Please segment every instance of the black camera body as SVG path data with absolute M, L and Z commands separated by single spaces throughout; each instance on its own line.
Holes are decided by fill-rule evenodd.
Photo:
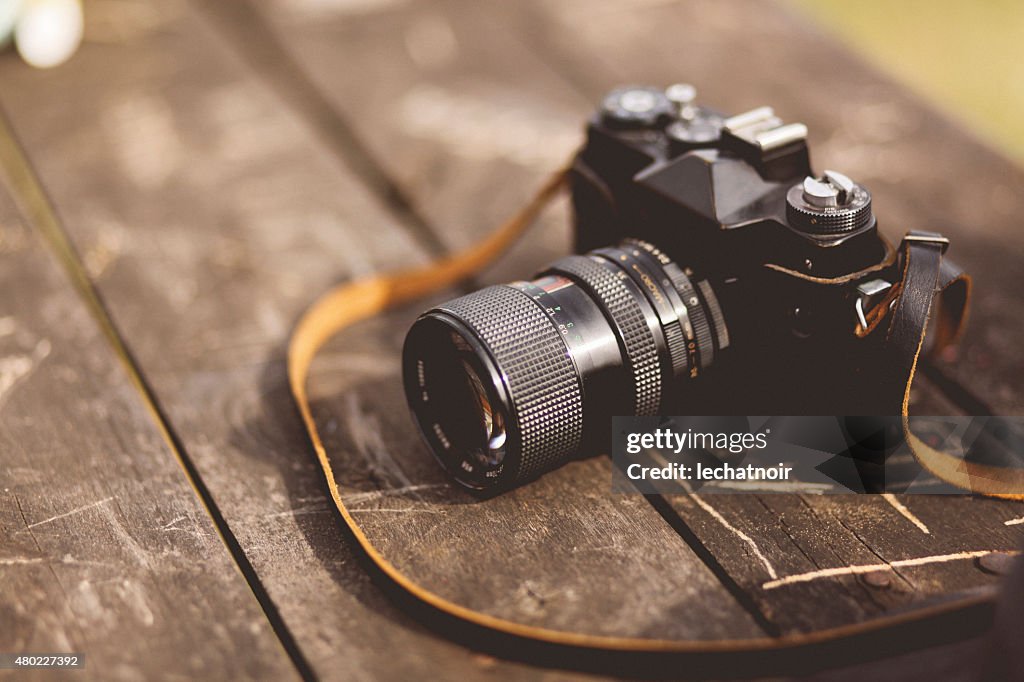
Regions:
M 867 189 L 853 183 L 845 200 L 823 207 L 804 200 L 804 179 L 814 179 L 804 125 L 782 123 L 767 106 L 731 118 L 694 102 L 692 87 L 678 84 L 664 91 L 648 87 L 624 87 L 611 91 L 588 124 L 586 143 L 574 161 L 570 175 L 575 221 L 575 250 L 582 253 L 629 238 L 650 242 L 712 287 L 728 324 L 728 345 L 743 355 L 715 371 L 716 391 L 687 385 L 682 407 L 709 414 L 759 413 L 768 407 L 773 414 L 862 413 L 873 405 L 853 396 L 878 345 L 851 333 L 858 322 L 857 304 L 866 305 L 859 287 L 867 281 L 895 281 L 896 262 L 892 246 L 880 235 Z M 738 395 L 734 382 L 758 385 L 754 394 Z
M 879 233 L 868 190 L 839 172 L 812 173 L 804 125 L 783 123 L 765 106 L 731 118 L 695 103 L 692 86 L 676 85 L 668 88 L 628 87 L 611 91 L 587 126 L 587 138 L 569 173 L 575 219 L 575 251 L 526 281 L 491 286 L 433 308 L 419 317 L 407 336 L 402 358 L 406 395 L 421 432 L 439 462 L 465 487 L 490 493 L 516 485 L 577 455 L 595 454 L 608 447 L 613 415 L 897 415 L 907 377 L 884 362 L 886 333 L 875 333 L 900 294 L 901 256 Z

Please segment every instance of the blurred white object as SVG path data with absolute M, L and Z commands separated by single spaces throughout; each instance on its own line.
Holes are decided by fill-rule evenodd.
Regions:
M 25 62 L 37 68 L 47 68 L 59 65 L 72 56 L 80 44 L 83 36 L 84 22 L 81 0 L 0 0 L 0 46 L 4 45 L 13 37 L 16 49 Z
M 23 0 L 0 0 L 0 48 L 5 47 L 10 41 L 13 36 L 14 30 L 23 5 Z

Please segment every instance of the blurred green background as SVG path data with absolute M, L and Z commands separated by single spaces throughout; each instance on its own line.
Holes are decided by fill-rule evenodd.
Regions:
M 1024 3 L 1020 0 L 903 0 L 899 1 L 869 0 L 789 0 L 840 40 L 911 89 L 935 103 L 991 144 L 1024 163 Z

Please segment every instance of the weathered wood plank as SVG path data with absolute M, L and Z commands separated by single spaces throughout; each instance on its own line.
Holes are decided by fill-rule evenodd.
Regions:
M 964 552 L 1017 550 L 1024 536 L 1016 527 L 1003 525 L 1020 508 L 995 501 L 947 496 L 900 496 L 906 516 L 880 496 L 746 495 L 715 494 L 695 496 L 669 496 L 668 501 L 727 572 L 754 601 L 764 616 L 782 632 L 796 632 L 863 620 L 976 589 L 996 589 L 1000 577 L 984 571 L 972 557 L 951 558 Z M 922 559 L 922 565 L 875 570 L 868 574 L 815 575 L 822 569 L 874 566 L 907 559 Z
M 5 189 L 0 193 L 0 501 L 0 652 L 78 652 L 86 655 L 86 669 L 73 674 L 121 680 L 203 677 L 242 679 L 298 679 L 296 671 L 151 414 L 95 320 L 36 232 L 24 228 Z M 28 677 L 52 679 L 53 671 L 37 671 Z
M 685 3 L 534 3 L 532 13 L 506 3 L 468 3 L 398 4 L 355 13 L 330 5 L 311 15 L 284 4 L 262 6 L 287 52 L 296 59 L 450 245 L 466 244 L 498 222 L 571 148 L 576 130 L 602 92 L 621 81 L 667 83 L 681 78 L 696 81 L 710 102 L 734 112 L 769 102 L 785 117 L 810 123 L 815 158 L 853 173 L 874 189 L 881 216 L 893 234 L 914 227 L 938 226 L 954 238 L 957 258 L 981 275 L 982 305 L 1014 288 L 1013 268 L 990 274 L 991 259 L 1013 258 L 977 248 L 976 230 L 954 226 L 953 197 L 933 201 L 937 179 L 932 151 L 1016 177 L 1021 173 L 843 52 L 773 4 L 746 3 L 738 7 Z M 980 530 L 954 526 L 923 540 L 904 536 L 921 532 L 886 500 L 857 498 L 837 510 L 812 498 L 778 496 L 706 498 L 748 535 L 761 542 L 778 576 L 833 566 L 872 563 L 963 549 L 1012 549 L 1020 536 L 1000 523 L 1020 510 L 1012 503 L 920 498 L 901 501 L 906 506 L 963 516 Z M 969 561 L 906 571 L 893 589 L 868 588 L 856 577 L 838 584 L 811 583 L 767 594 L 760 587 L 771 579 L 745 542 L 688 497 L 672 500 L 701 543 L 719 553 L 726 572 L 755 598 L 780 631 L 804 630 L 868 618 L 947 591 L 995 583 Z M 522 251 L 486 278 L 519 277 L 566 246 L 551 235 L 567 233 L 565 224 L 546 224 L 527 256 Z M 963 377 L 985 371 L 979 389 L 1021 374 L 1016 353 L 992 362 L 993 353 L 981 350 L 991 365 L 960 365 Z M 959 411 L 920 378 L 914 392 L 915 408 L 932 413 Z M 975 338 L 1004 333 L 1003 321 L 983 314 L 973 320 Z M 806 88 L 806 63 L 813 64 L 812 77 L 828 81 L 828 89 Z M 844 87 L 858 93 L 855 106 L 837 110 Z M 996 402 L 1011 413 L 1019 396 Z M 544 148 L 534 156 L 509 150 Z M 851 530 L 849 517 L 864 522 Z
M 406 677 L 428 668 L 450 677 L 490 674 L 535 676 L 537 670 L 463 655 L 463 649 L 421 630 L 372 585 L 346 534 L 340 530 L 286 388 L 283 349 L 292 322 L 317 293 L 341 275 L 359 274 L 373 268 L 423 261 L 424 255 L 397 223 L 317 141 L 300 118 L 290 114 L 191 11 L 178 5 L 160 4 L 164 22 L 143 39 L 86 47 L 67 68 L 32 78 L 16 65 L 3 65 L 4 101 L 78 248 L 93 267 L 95 281 L 188 452 L 305 657 L 320 676 Z M 604 531 L 590 521 L 585 546 L 592 550 L 613 531 L 649 542 L 650 554 L 693 571 L 691 589 L 706 590 L 707 616 L 739 636 L 757 630 L 700 562 L 649 507 L 626 500 L 604 519 Z M 586 602 L 567 599 L 540 615 L 548 620 L 593 618 Z M 582 489 L 557 501 L 565 513 L 581 516 L 593 507 Z M 602 488 L 608 479 L 597 462 L 579 469 Z M 421 462 L 428 457 L 404 421 L 404 446 L 414 444 Z M 58 100 L 68 115 L 40 118 L 34 112 L 53 111 Z M 467 508 L 460 513 L 467 533 L 478 528 Z M 678 577 L 654 584 L 664 590 L 681 586 Z M 607 588 L 613 590 L 620 577 L 604 574 Z M 378 480 L 369 490 L 392 486 L 390 480 Z M 619 608 L 632 594 L 621 591 Z
M 271 24 L 274 32 L 258 44 L 247 42 L 241 49 L 257 53 L 275 50 L 296 61 L 304 75 L 351 128 L 372 157 L 387 171 L 443 243 L 452 249 L 473 243 L 521 206 L 543 179 L 566 162 L 582 139 L 584 119 L 593 104 L 526 46 L 505 20 L 516 8 L 501 9 L 500 3 L 400 2 L 365 5 L 362 9 L 343 4 L 297 7 L 289 3 L 237 3 L 223 21 L 232 26 Z M 493 282 L 520 278 L 570 249 L 569 229 L 562 211 L 553 211 L 527 238 L 485 276 Z M 208 3 L 218 13 L 224 12 L 222 3 Z M 298 76 L 292 71 L 279 77 L 290 81 Z M 281 57 L 262 57 L 263 61 L 280 61 Z

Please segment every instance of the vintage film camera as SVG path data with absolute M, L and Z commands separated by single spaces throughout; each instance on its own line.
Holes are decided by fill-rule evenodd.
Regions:
M 766 106 L 730 118 L 695 102 L 694 87 L 680 84 L 668 88 L 624 87 L 610 92 L 588 125 L 586 143 L 576 157 L 570 175 L 575 221 L 575 253 L 550 265 L 532 280 L 488 287 L 428 310 L 411 327 L 403 351 L 404 390 L 422 435 L 441 464 L 466 488 L 490 491 L 507 489 L 578 455 L 597 454 L 610 443 L 612 415 L 703 414 L 898 414 L 907 371 L 892 371 L 884 331 L 875 332 L 898 298 L 903 256 L 879 232 L 868 189 L 836 170 L 812 173 L 804 124 L 785 124 Z M 941 236 L 915 232 L 904 239 L 946 246 Z

